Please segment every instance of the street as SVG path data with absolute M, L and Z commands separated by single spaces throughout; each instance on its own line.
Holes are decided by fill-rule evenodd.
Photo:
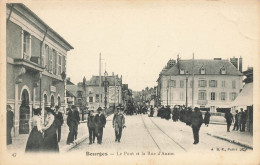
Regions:
M 120 143 L 115 142 L 115 138 L 114 131 L 112 127 L 112 115 L 107 118 L 107 123 L 103 135 L 103 141 L 101 145 L 96 143 L 91 145 L 87 144 L 89 143 L 88 139 L 83 142 L 68 152 L 79 152 L 83 153 L 88 152 L 93 153 L 102 151 L 107 153 L 111 155 L 123 154 L 127 155 L 131 155 L 135 151 L 143 152 L 148 154 L 157 153 L 161 152 L 161 153 L 169 155 L 173 155 L 188 152 L 219 152 L 219 150 L 226 151 L 240 151 L 243 147 L 236 145 L 232 143 L 215 138 L 211 136 L 207 135 L 208 129 L 212 129 L 210 126 L 206 128 L 203 124 L 200 131 L 200 140 L 199 144 L 195 145 L 193 143 L 193 136 L 191 127 L 181 122 L 175 122 L 175 123 L 171 120 L 167 120 L 156 117 L 151 118 L 146 115 L 140 115 L 126 116 L 126 127 L 123 131 L 122 139 Z M 221 128 L 226 128 L 222 126 Z

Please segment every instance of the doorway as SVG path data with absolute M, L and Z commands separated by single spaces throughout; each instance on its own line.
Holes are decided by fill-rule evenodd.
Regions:
M 22 93 L 22 99 L 21 97 L 22 103 L 20 107 L 20 111 L 19 126 L 19 134 L 29 134 L 29 123 L 30 115 L 29 98 L 29 94 L 27 90 L 25 88 Z

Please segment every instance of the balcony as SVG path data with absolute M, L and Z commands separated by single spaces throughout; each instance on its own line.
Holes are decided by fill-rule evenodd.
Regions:
M 197 100 L 197 104 L 200 105 L 205 105 L 209 102 L 206 100 Z
M 14 65 L 26 67 L 25 68 L 28 70 L 35 72 L 42 72 L 44 71 L 44 67 L 43 67 L 38 63 L 39 59 L 38 57 L 33 57 L 31 58 L 29 59 L 31 60 L 25 59 L 27 58 L 23 59 L 14 59 Z

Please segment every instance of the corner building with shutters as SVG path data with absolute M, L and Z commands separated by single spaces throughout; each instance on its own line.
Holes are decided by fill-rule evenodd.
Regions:
M 232 108 L 230 106 L 240 92 L 243 87 L 242 60 L 242 58 L 239 58 L 240 65 L 238 70 L 238 58 L 231 58 L 229 62 L 229 60 L 223 60 L 219 58 L 216 58 L 212 60 L 204 60 L 195 59 L 193 63 L 193 59 L 187 60 L 182 60 L 178 58 L 176 63 L 176 60 L 169 60 L 166 66 L 161 72 L 157 81 L 158 83 L 158 95 L 160 104 L 166 106 L 168 101 L 168 105 L 172 106 L 177 105 L 186 105 L 186 90 L 187 92 L 187 102 L 188 106 L 192 106 L 192 75 L 194 72 L 194 107 L 198 107 L 202 110 L 209 110 L 213 113 L 222 112 Z M 186 80 L 187 82 L 187 89 L 186 86 Z M 233 108 L 231 112 L 234 112 Z
M 24 4 L 7 4 L 6 9 L 6 71 L 6 88 L 7 104 L 11 105 L 14 113 L 14 128 L 12 133 L 15 137 L 20 134 L 28 134 L 31 129 L 31 121 L 33 114 L 33 108 L 42 108 L 42 116 L 44 116 L 44 107 L 54 105 L 59 105 L 64 111 L 66 103 L 65 97 L 66 83 L 65 79 L 66 77 L 66 60 L 67 52 L 74 48 L 56 32 L 45 23 L 34 13 L 28 8 Z

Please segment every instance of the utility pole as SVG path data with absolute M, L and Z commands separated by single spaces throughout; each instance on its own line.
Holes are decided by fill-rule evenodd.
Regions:
M 192 67 L 192 109 L 194 109 L 194 52 L 193 54 Z
M 101 107 L 101 54 L 100 52 L 99 63 L 99 107 Z

